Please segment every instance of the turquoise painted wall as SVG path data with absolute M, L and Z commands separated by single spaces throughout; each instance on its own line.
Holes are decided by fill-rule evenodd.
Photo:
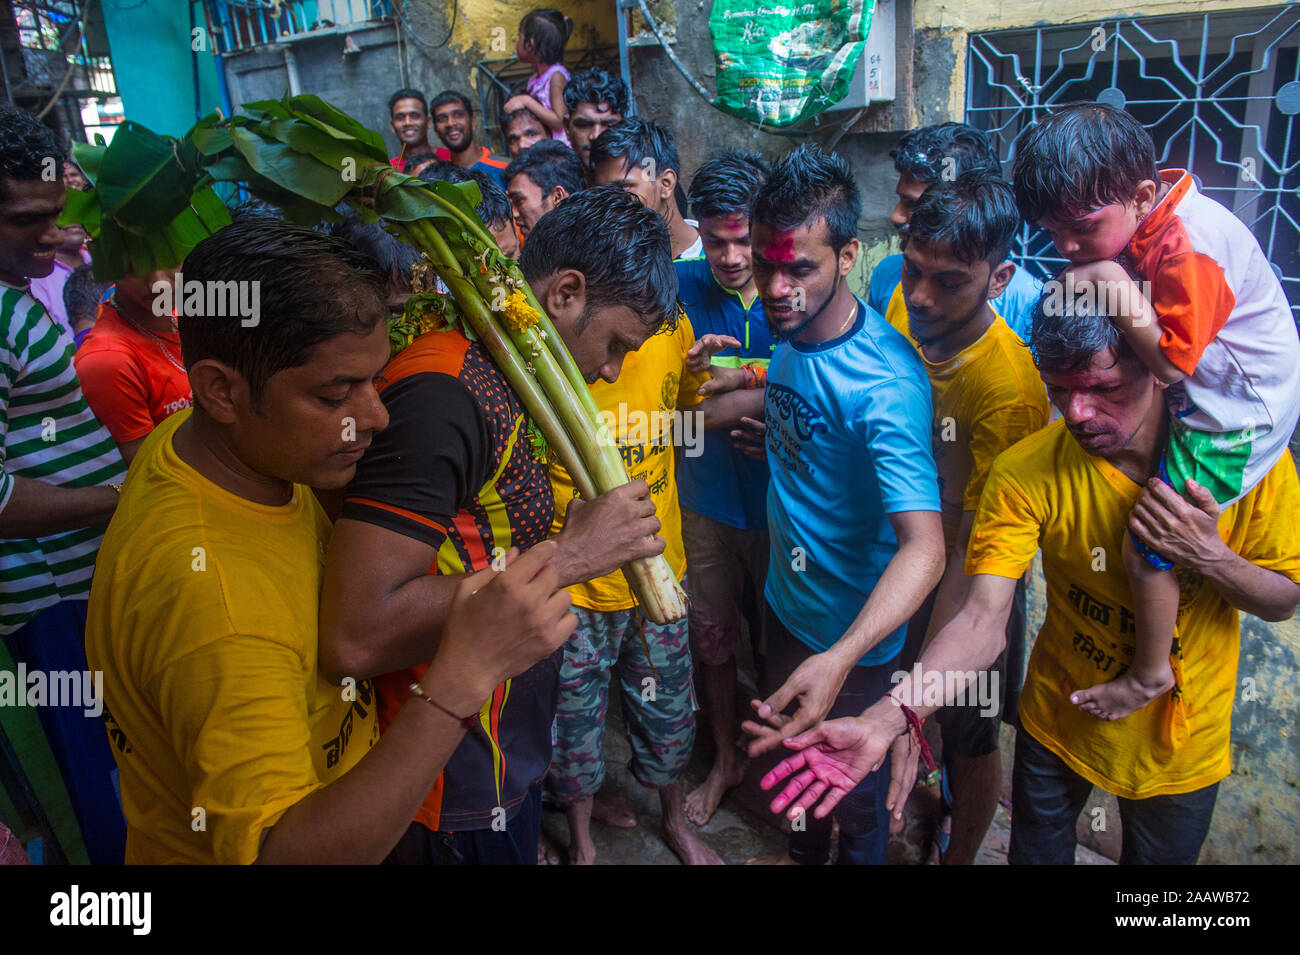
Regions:
M 196 122 L 188 3 L 183 0 L 146 0 L 138 5 L 103 4 L 103 9 L 116 78 L 127 119 L 140 123 L 156 132 L 176 136 L 185 132 Z M 206 52 L 198 52 L 201 112 L 206 114 L 222 105 L 216 59 L 212 51 L 211 38 L 205 36 Z M 200 3 L 194 3 L 196 26 L 205 27 L 206 22 Z

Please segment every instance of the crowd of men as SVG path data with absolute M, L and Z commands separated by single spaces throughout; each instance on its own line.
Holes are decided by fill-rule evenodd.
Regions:
M 1168 484 L 1177 448 L 1202 446 L 1171 437 L 1171 392 L 1208 402 L 1169 370 L 1129 310 L 1060 297 L 1008 257 L 1025 220 L 1047 227 L 1079 281 L 1155 281 L 1153 334 L 1175 335 L 1175 300 L 1195 319 L 1177 365 L 1192 383 L 1201 354 L 1243 356 L 1229 331 L 1250 302 L 1255 350 L 1300 355 L 1290 308 L 1251 234 L 1232 217 L 1214 223 L 1240 257 L 1218 266 L 1188 172 L 1156 169 L 1151 139 L 1128 114 L 1095 105 L 1068 108 L 1024 151 L 1009 182 L 985 133 L 958 122 L 910 130 L 894 146 L 900 252 L 875 265 L 862 298 L 853 291 L 863 208 L 852 170 L 841 156 L 805 145 L 776 158 L 724 149 L 685 177 L 671 128 L 636 117 L 621 79 L 597 68 L 512 100 L 500 124 L 509 159 L 483 146 L 468 96 L 400 89 L 388 100 L 398 170 L 424 179 L 477 184 L 480 215 L 546 310 L 614 430 L 631 482 L 591 501 L 527 439 L 528 411 L 482 345 L 451 329 L 428 332 L 392 355 L 387 324 L 410 296 L 414 250 L 360 219 L 309 230 L 250 200 L 174 268 L 96 285 L 79 227 L 57 227 L 67 191 L 86 185 L 71 162 L 61 180 L 42 176 L 43 157 L 67 158 L 56 136 L 27 112 L 0 109 L 1 472 L 0 477 L 0 669 L 102 672 L 104 715 L 45 705 L 38 716 L 92 862 L 369 862 L 445 864 L 594 863 L 592 824 L 638 826 L 635 812 L 603 783 L 611 691 L 619 697 L 635 781 L 659 794 L 661 838 L 688 865 L 723 861 L 701 829 L 751 772 L 790 820 L 787 852 L 762 862 L 882 864 L 919 771 L 944 794 L 934 862 L 972 864 L 1001 796 L 1000 725 L 1016 725 L 1010 862 L 1072 863 L 1076 820 L 1093 785 L 1120 797 L 1124 863 L 1194 863 L 1209 830 L 1218 784 L 1227 775 L 1240 611 L 1285 620 L 1300 597 L 1300 483 L 1285 444 L 1295 426 L 1300 361 L 1253 383 L 1269 397 L 1266 431 L 1286 438 L 1233 493 L 1212 494 L 1207 466 L 1176 491 Z M 259 283 L 257 327 L 155 309 L 153 289 L 182 270 L 187 281 Z M 691 598 L 687 618 L 649 622 L 619 567 L 661 553 Z M 1164 556 L 1177 583 L 1163 648 L 1138 633 L 1165 619 L 1133 549 Z M 1026 663 L 1025 586 L 1041 548 L 1047 615 Z M 707 715 L 709 772 L 687 792 L 698 711 Z M 567 846 L 542 836 L 545 806 L 565 813 Z M 760 690 L 742 723 L 736 696 L 750 678 Z M 1157 247 L 1200 259 L 1152 265 Z

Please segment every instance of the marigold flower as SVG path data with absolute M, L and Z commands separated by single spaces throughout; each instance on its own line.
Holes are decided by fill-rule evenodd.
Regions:
M 522 331 L 536 324 L 540 318 L 539 312 L 531 306 L 522 292 L 515 291 L 506 297 L 502 309 L 504 316 L 512 329 L 516 331 Z

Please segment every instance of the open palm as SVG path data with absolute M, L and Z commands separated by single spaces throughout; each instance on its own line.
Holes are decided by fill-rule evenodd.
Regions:
M 773 799 L 770 809 L 776 813 L 784 812 L 791 821 L 816 806 L 814 818 L 823 818 L 869 774 L 879 768 L 894 740 L 893 735 L 882 728 L 858 718 L 845 718 L 824 722 L 807 732 L 786 741 L 786 746 L 798 751 L 780 763 L 761 779 L 761 788 L 768 790 L 789 779 L 783 790 Z

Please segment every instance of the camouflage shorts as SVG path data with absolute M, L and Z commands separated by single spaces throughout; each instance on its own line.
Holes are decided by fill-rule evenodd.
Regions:
M 661 788 L 679 780 L 686 770 L 694 743 L 695 705 L 687 622 L 683 620 L 661 627 L 644 620 L 636 610 L 602 612 L 572 607 L 580 622 L 566 644 L 560 674 L 560 694 L 556 723 L 557 737 L 546 782 L 547 791 L 560 803 L 567 804 L 599 790 L 605 774 L 603 746 L 611 676 L 615 677 L 622 697 L 625 728 L 632 755 L 630 769 L 637 780 L 648 787 Z

